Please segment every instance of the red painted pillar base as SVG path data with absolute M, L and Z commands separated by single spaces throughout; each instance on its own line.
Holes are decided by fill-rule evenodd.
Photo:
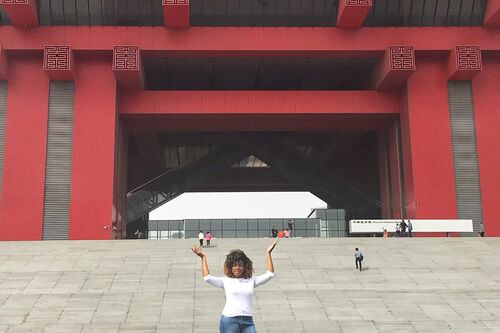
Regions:
M 401 121 L 406 208 L 408 218 L 418 218 L 453 219 L 457 218 L 455 186 L 452 154 L 450 120 L 448 106 L 447 79 L 446 64 L 425 60 L 418 63 L 416 72 L 408 79 L 406 93 L 406 101 L 401 116 Z
M 10 59 L 9 66 L 5 127 L 2 195 L 0 203 L 0 240 L 41 240 L 42 234 L 46 147 L 48 111 L 48 80 L 42 69 L 42 59 L 37 57 L 29 58 L 17 58 Z
M 482 208 L 484 230 L 486 236 L 500 236 L 500 198 L 499 194 L 500 184 L 500 155 L 492 150 L 492 143 L 500 143 L 500 114 L 498 107 L 500 101 L 499 97 L 500 87 L 500 64 L 497 60 L 489 59 L 483 59 L 483 71 L 476 75 L 472 82 L 473 101 L 476 135 L 478 161 Z
M 88 57 L 79 61 L 79 69 L 76 74 L 75 85 L 73 139 L 73 150 L 70 206 L 69 239 L 112 239 L 114 181 L 115 161 L 115 135 L 117 119 L 116 104 L 116 82 L 112 70 L 112 66 L 108 59 L 104 59 Z

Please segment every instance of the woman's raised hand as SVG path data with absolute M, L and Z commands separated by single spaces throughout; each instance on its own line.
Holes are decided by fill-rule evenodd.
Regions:
M 191 249 L 193 252 L 195 254 L 201 258 L 205 257 L 205 255 L 202 251 L 201 247 L 197 247 L 195 246 L 192 248 Z
M 271 253 L 274 249 L 278 242 L 278 241 L 276 238 L 267 249 L 266 251 L 269 253 Z

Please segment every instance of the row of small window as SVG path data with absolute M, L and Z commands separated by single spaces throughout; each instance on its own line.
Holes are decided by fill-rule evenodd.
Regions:
M 149 221 L 148 226 L 149 230 L 193 230 L 197 232 L 200 230 L 206 231 L 217 230 L 229 230 L 248 231 L 253 230 L 270 232 L 273 227 L 280 229 L 288 228 L 290 220 L 293 223 L 293 229 L 299 230 L 324 228 L 338 230 L 346 230 L 346 221 L 342 219 L 334 219 L 322 220 L 315 218 L 309 219 L 291 219 L 293 220 L 283 219 L 221 219 L 179 220 Z
M 212 230 L 211 233 L 215 239 L 220 238 L 260 238 L 271 237 L 271 233 L 263 230 L 236 231 L 238 230 Z M 148 234 L 148 239 L 173 239 L 194 238 L 198 238 L 198 231 L 190 230 L 183 231 L 181 230 L 150 230 Z M 292 237 L 346 237 L 347 234 L 345 230 L 319 229 L 299 229 L 297 230 L 293 230 Z

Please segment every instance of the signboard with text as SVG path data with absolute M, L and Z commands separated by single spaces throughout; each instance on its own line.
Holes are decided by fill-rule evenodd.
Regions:
M 404 220 L 407 225 L 410 220 L 413 227 L 413 232 L 473 232 L 473 224 L 472 220 L 467 220 L 451 219 L 447 220 L 441 219 L 404 219 Z M 349 229 L 350 233 L 382 233 L 384 229 L 392 233 L 396 231 L 396 225 L 402 223 L 402 219 L 376 219 L 372 220 L 369 219 L 365 220 L 349 220 Z

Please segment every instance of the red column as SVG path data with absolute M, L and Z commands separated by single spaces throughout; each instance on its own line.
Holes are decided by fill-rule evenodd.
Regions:
M 402 137 L 407 217 L 412 218 L 453 218 L 457 217 L 450 125 L 448 106 L 447 79 L 446 64 L 436 62 L 432 60 L 417 62 L 417 71 L 407 80 L 406 99 L 401 116 Z
M 500 236 L 500 198 L 499 194 L 500 184 L 500 155 L 494 151 L 494 145 L 500 143 L 500 113 L 498 109 L 500 102 L 499 91 L 500 93 L 500 64 L 497 60 L 483 59 L 483 71 L 476 75 L 472 82 L 473 102 L 475 123 L 478 161 L 484 229 L 486 236 Z
M 388 150 L 389 158 L 390 174 L 391 208 L 392 218 L 402 218 L 402 206 L 401 197 L 402 193 L 401 174 L 402 170 L 400 168 L 400 143 L 401 145 L 398 125 L 395 121 L 388 129 Z
M 381 218 L 390 218 L 390 186 L 389 173 L 387 141 L 388 140 L 386 131 L 381 131 L 377 134 L 378 154 L 379 176 L 380 197 L 381 207 Z
M 9 62 L 9 67 L 4 149 L 3 184 L 2 199 L 0 203 L 0 240 L 41 240 L 42 232 L 44 188 L 48 105 L 48 80 L 42 69 L 42 60 L 36 57 L 26 58 L 12 57 Z
M 110 59 L 86 57 L 78 62 L 78 69 L 75 80 L 75 85 L 73 139 L 73 151 L 70 208 L 69 239 L 110 239 L 114 212 L 113 204 L 115 160 L 115 135 L 117 118 L 116 107 L 116 82 L 113 74 Z

